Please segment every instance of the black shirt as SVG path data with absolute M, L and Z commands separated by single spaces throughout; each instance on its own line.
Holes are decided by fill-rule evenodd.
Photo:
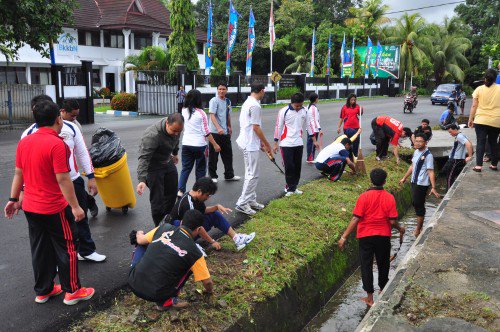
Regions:
M 419 126 L 415 129 L 414 134 L 415 136 L 420 133 L 422 133 L 426 135 L 426 140 L 429 141 L 431 139 L 432 135 L 432 130 L 430 126 L 427 126 L 424 131 L 423 127 L 422 129 L 422 126 Z
M 199 210 L 202 214 L 205 214 L 206 206 L 203 202 L 194 199 L 188 192 L 181 197 L 175 204 L 170 214 L 170 220 L 173 221 L 178 220 L 182 220 L 183 217 L 186 211 L 193 209 Z
M 203 258 L 202 254 L 195 244 L 191 236 L 191 232 L 185 227 L 175 227 L 169 224 L 162 224 L 155 232 L 153 236 L 153 241 L 149 244 L 147 249 L 140 261 L 131 270 L 128 278 L 128 282 L 134 293 L 139 297 L 149 301 L 159 302 L 164 301 L 170 297 L 175 295 L 176 288 L 183 279 L 187 277 L 189 272 L 198 259 Z

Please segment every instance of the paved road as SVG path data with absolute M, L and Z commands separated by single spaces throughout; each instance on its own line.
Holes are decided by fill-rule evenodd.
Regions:
M 98 217 L 90 220 L 92 232 L 99 252 L 108 255 L 107 261 L 101 264 L 83 263 L 79 265 L 82 285 L 95 287 L 97 292 L 93 300 L 73 307 L 64 306 L 61 297 L 54 299 L 43 305 L 34 303 L 33 281 L 27 224 L 24 217 L 20 215 L 11 221 L 1 217 L 0 248 L 0 331 L 11 329 L 18 331 L 38 331 L 63 327 L 91 306 L 98 306 L 106 301 L 107 296 L 125 285 L 131 250 L 128 240 L 128 233 L 133 229 L 150 229 L 154 225 L 151 219 L 148 196 L 138 198 L 137 206 L 124 216 L 117 210 L 106 213 L 99 198 L 100 213 Z M 362 137 L 362 146 L 366 152 L 373 151 L 373 146 L 369 143 L 370 123 L 373 117 L 380 115 L 390 115 L 403 121 L 404 125 L 413 128 L 420 124 L 420 120 L 424 117 L 430 119 L 432 125 L 436 124 L 444 107 L 432 106 L 429 101 L 422 98 L 415 113 L 402 115 L 402 98 L 380 98 L 360 101 L 365 110 L 361 125 L 368 130 Z M 105 126 L 115 131 L 120 137 L 129 157 L 128 161 L 134 184 L 137 184 L 136 173 L 138 147 L 141 135 L 145 128 L 159 119 L 154 117 L 126 118 L 114 118 L 106 116 L 96 116 L 96 124 L 84 126 L 84 134 L 88 142 L 92 132 L 100 126 Z M 0 132 L 0 167 L 4 170 L 0 175 L 0 201 L 2 209 L 9 196 L 14 166 L 15 149 L 21 130 Z M 263 155 L 261 161 L 261 177 L 257 191 L 258 200 L 265 203 L 274 198 L 283 195 L 284 178 Z M 325 144 L 335 139 L 339 114 L 342 103 L 337 102 L 320 105 L 322 124 L 325 135 Z M 207 203 L 216 202 L 232 208 L 240 194 L 242 183 L 220 181 L 218 193 Z M 268 140 L 272 138 L 277 108 L 263 110 L 263 128 Z M 234 167 L 237 175 L 243 175 L 243 160 L 241 152 L 234 147 Z M 301 182 L 305 182 L 315 178 L 318 174 L 313 167 L 304 163 Z M 242 215 L 234 213 L 228 217 L 232 223 L 243 221 Z M 236 112 L 233 116 L 234 134 L 238 135 L 239 129 Z M 188 183 L 188 188 L 192 186 L 194 173 Z

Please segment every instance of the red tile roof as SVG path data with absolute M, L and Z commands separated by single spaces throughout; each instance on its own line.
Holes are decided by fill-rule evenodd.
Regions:
M 98 29 L 107 30 L 119 30 L 125 28 L 135 31 L 152 32 L 159 32 L 164 36 L 170 35 L 172 31 L 170 27 L 170 13 L 164 5 L 158 0 L 139 0 L 143 13 L 134 12 L 131 8 L 135 0 L 77 0 L 79 4 L 79 8 L 74 11 L 73 18 L 73 25 L 75 28 L 92 30 Z M 197 41 L 206 42 L 206 32 L 196 28 L 195 31 Z

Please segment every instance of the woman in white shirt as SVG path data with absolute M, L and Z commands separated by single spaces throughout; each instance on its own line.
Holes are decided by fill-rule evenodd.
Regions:
M 200 91 L 196 90 L 192 90 L 187 93 L 182 114 L 184 118 L 184 132 L 182 142 L 182 168 L 179 181 L 178 191 L 178 196 L 182 196 L 186 191 L 186 183 L 195 163 L 197 164 L 195 169 L 196 179 L 206 176 L 207 166 L 208 147 L 207 140 L 213 145 L 215 152 L 220 152 L 220 146 L 216 143 L 211 134 L 209 129 L 207 116 L 202 107 L 202 96 Z

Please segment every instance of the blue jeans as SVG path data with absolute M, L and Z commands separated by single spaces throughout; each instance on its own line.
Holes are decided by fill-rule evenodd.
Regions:
M 207 146 L 203 146 L 199 147 L 195 146 L 182 146 L 182 168 L 179 181 L 178 189 L 184 193 L 186 192 L 186 184 L 189 176 L 196 162 L 196 167 L 195 171 L 196 175 L 196 179 L 206 176 L 207 164 L 207 154 Z
M 215 211 L 215 212 L 204 214 L 204 220 L 203 227 L 207 233 L 209 231 L 214 227 L 217 228 L 225 234 L 227 234 L 231 226 L 227 220 L 219 211 Z M 181 222 L 180 220 L 174 220 L 173 223 L 174 226 L 180 226 Z
M 352 143 L 351 150 L 352 154 L 357 157 L 358 153 L 359 146 L 360 140 L 360 136 L 358 136 Z M 345 128 L 344 130 L 344 134 L 350 138 L 355 135 L 359 128 Z

